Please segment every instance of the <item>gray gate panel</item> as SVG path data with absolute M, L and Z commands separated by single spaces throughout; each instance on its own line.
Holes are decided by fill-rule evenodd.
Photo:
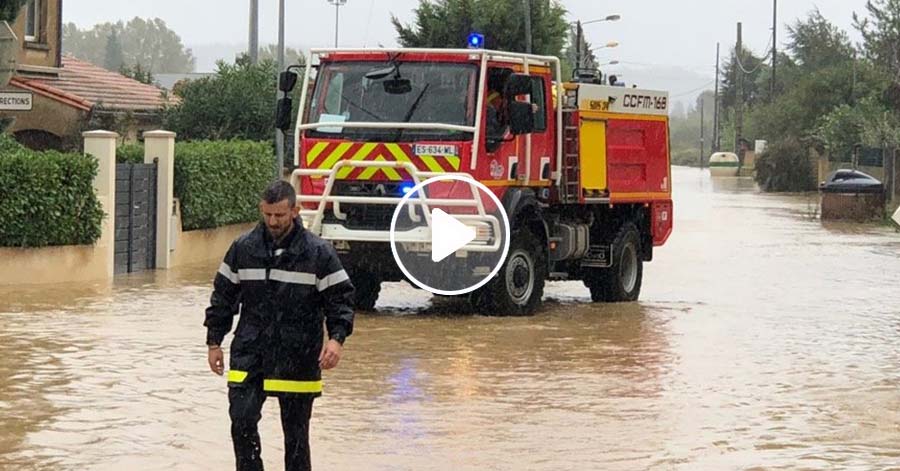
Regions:
M 116 274 L 134 272 L 155 268 L 156 198 L 156 184 L 157 172 L 155 164 L 118 164 L 116 171 L 116 194 L 117 202 L 115 210 L 115 270 Z

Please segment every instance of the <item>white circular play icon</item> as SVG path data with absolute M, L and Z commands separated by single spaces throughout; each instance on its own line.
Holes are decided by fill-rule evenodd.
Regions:
M 445 175 L 428 179 L 410 189 L 394 210 L 390 231 L 391 248 L 398 267 L 413 284 L 435 294 L 450 296 L 467 294 L 480 288 L 499 272 L 509 250 L 510 223 L 500 200 L 487 186 L 469 177 L 457 175 Z

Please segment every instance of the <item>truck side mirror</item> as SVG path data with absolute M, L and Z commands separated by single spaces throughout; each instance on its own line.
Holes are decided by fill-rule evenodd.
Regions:
M 510 123 L 510 129 L 513 135 L 531 134 L 534 131 L 535 125 L 533 105 L 530 103 L 514 101 L 509 103 Z
M 279 73 L 279 90 L 285 93 L 290 93 L 294 88 L 298 79 L 298 75 L 290 70 Z
M 292 99 L 288 97 L 278 99 L 276 107 L 275 128 L 285 132 L 290 129 L 292 122 L 291 115 L 293 107 Z
M 532 92 L 532 86 L 533 82 L 531 76 L 522 74 L 511 74 L 509 77 L 505 86 L 504 93 L 507 98 L 514 97 L 518 95 L 530 95 Z

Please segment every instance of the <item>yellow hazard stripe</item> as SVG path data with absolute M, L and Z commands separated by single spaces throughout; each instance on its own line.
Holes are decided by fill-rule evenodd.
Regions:
M 401 176 L 397 170 L 393 168 L 381 167 L 372 167 L 364 170 L 357 179 L 362 180 L 368 180 L 373 178 L 377 173 L 382 172 L 389 180 L 396 181 L 402 180 Z M 373 160 L 379 162 L 388 162 L 388 160 L 382 156 L 380 156 Z
M 245 371 L 235 370 L 230 370 L 228 373 L 228 382 L 235 383 L 243 383 L 246 379 L 249 373 Z
M 342 159 L 347 152 L 353 145 L 352 143 L 348 142 L 340 143 L 337 148 L 329 155 L 319 167 L 321 169 L 330 169 L 341 159 Z
M 315 144 L 306 156 L 306 161 L 307 167 L 310 167 L 312 164 L 319 156 L 328 146 L 328 143 L 324 142 L 319 143 Z
M 396 144 L 385 144 L 385 146 L 391 153 L 397 161 L 404 162 L 412 162 L 406 154 L 405 154 L 400 146 Z
M 433 156 L 421 155 L 419 157 L 432 172 L 442 172 L 445 170 L 441 166 Z
M 346 160 L 355 161 L 361 161 L 366 159 L 378 145 L 373 143 L 369 143 L 363 145 L 352 157 Z M 354 167 L 345 167 L 337 172 L 337 178 L 342 179 L 346 179 L 354 169 Z M 331 169 L 337 160 L 331 165 L 323 168 Z
M 379 155 L 372 159 L 372 154 L 379 145 L 375 143 L 367 143 L 362 145 L 353 155 L 348 157 L 348 153 L 354 144 L 347 142 L 340 144 L 332 151 L 317 165 L 313 165 L 314 161 L 320 158 L 330 144 L 326 143 L 318 143 L 314 145 L 306 157 L 308 168 L 331 169 L 341 160 L 358 161 L 370 160 L 375 161 L 389 161 L 394 160 L 415 165 L 410 157 L 405 153 L 400 145 L 395 143 L 383 145 L 391 155 Z M 359 177 L 360 181 L 371 179 L 381 172 L 388 178 L 397 181 L 402 180 L 400 172 L 392 168 L 368 168 L 363 171 Z M 446 171 L 437 157 L 430 155 L 420 155 L 419 158 L 431 172 L 440 173 Z M 460 156 L 441 156 L 451 167 L 454 171 L 458 171 L 461 164 Z M 337 179 L 347 179 L 353 171 L 355 167 L 345 167 L 338 171 Z
M 263 390 L 270 392 L 303 393 L 322 393 L 322 381 L 302 381 L 280 380 L 273 380 L 265 379 L 263 386 Z

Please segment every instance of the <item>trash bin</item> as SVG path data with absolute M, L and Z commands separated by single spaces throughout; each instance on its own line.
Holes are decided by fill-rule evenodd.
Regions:
M 821 195 L 821 216 L 823 220 L 848 220 L 865 221 L 884 218 L 886 200 L 884 184 L 866 173 L 849 169 L 842 169 L 831 173 L 819 187 Z

